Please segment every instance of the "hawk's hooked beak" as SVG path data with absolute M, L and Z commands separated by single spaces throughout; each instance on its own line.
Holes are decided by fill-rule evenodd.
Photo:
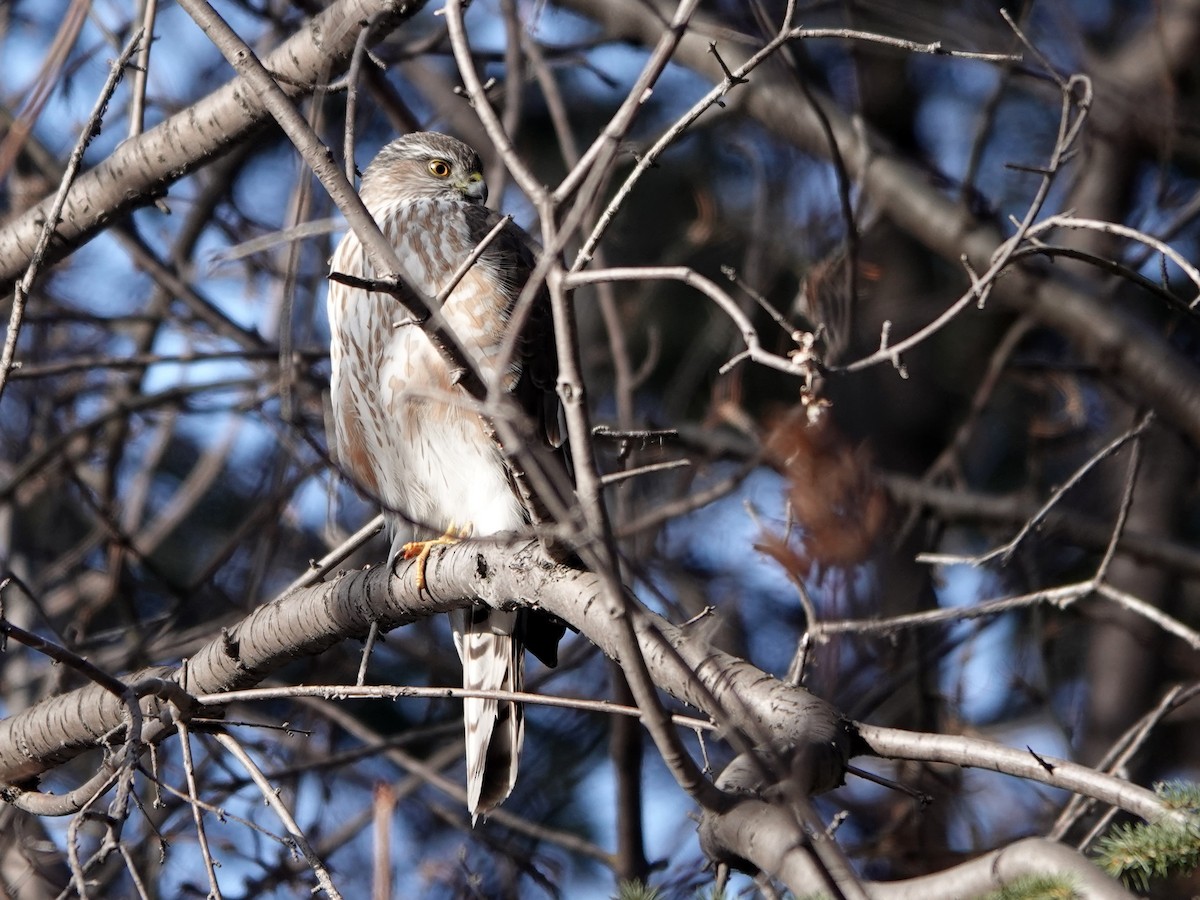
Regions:
M 487 202 L 488 190 L 481 171 L 472 171 L 466 178 L 454 186 L 466 197 L 481 203 Z

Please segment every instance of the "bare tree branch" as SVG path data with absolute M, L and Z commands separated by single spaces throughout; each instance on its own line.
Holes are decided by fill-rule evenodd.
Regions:
M 213 693 L 251 686 L 296 657 L 320 653 L 339 640 L 365 637 L 373 620 L 386 630 L 467 604 L 472 596 L 496 605 L 522 601 L 560 616 L 611 656 L 619 650 L 617 627 L 597 599 L 601 585 L 597 576 L 549 562 L 535 543 L 512 549 L 468 542 L 432 555 L 428 566 L 429 592 L 419 593 L 409 575 L 410 562 L 389 579 L 384 567 L 346 573 L 327 583 L 296 590 L 257 610 L 196 653 L 179 669 L 152 668 L 129 679 L 183 677 L 192 693 Z M 660 688 L 716 717 L 724 716 L 747 733 L 766 733 L 778 748 L 810 747 L 816 755 L 813 785 L 832 786 L 840 777 L 841 762 L 849 748 L 850 733 L 831 706 L 803 690 L 773 680 L 752 665 L 724 654 L 634 604 L 628 613 L 651 676 Z M 103 737 L 124 725 L 120 702 L 102 689 L 86 687 L 52 699 L 0 723 L 0 780 L 18 782 L 98 745 Z M 159 741 L 169 730 L 148 715 L 142 741 Z M 710 693 L 722 709 L 703 709 Z
M 1018 266 L 1007 268 L 1005 277 L 996 283 L 995 296 L 1010 308 L 1031 314 L 1042 323 L 1061 330 L 1074 341 L 1082 354 L 1132 389 L 1195 444 L 1200 444 L 1200 370 L 1139 318 L 1109 304 L 1103 304 L 1063 272 Z M 888 149 L 886 142 L 856 124 L 832 102 L 813 91 L 836 138 L 841 157 L 874 202 L 897 224 L 926 246 L 954 264 L 964 257 L 978 270 L 986 270 L 1004 239 L 995 225 L 974 218 L 968 209 L 933 188 L 928 172 Z M 822 158 L 828 153 L 817 114 L 782 79 L 759 75 L 751 89 L 730 93 L 730 103 L 803 150 Z M 585 0 L 565 0 L 563 4 L 600 23 L 612 32 L 651 43 L 661 27 L 653 6 L 632 0 L 614 0 L 599 7 Z M 720 29 L 704 16 L 697 16 L 693 27 L 680 40 L 675 59 L 717 82 L 722 78 L 713 63 L 706 34 Z M 743 65 L 751 53 L 732 43 L 721 50 L 731 68 Z
M 237 78 L 170 119 L 119 146 L 110 156 L 74 181 L 64 203 L 62 218 L 46 256 L 48 263 L 59 260 L 117 217 L 160 198 L 173 182 L 201 167 L 245 138 L 254 127 L 270 119 L 266 108 L 242 78 Z M 349 64 L 362 23 L 385 9 L 372 36 L 377 41 L 413 15 L 425 4 L 419 0 L 397 3 L 390 0 L 340 0 L 312 20 L 263 60 L 287 92 L 294 96 L 312 90 L 327 73 Z M 16 277 L 32 258 L 41 226 L 48 217 L 51 201 L 46 200 L 0 230 L 0 285 Z

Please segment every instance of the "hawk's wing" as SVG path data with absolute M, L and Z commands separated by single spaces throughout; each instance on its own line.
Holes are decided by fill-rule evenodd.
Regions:
M 536 245 L 524 230 L 511 222 L 492 240 L 480 262 L 502 283 L 501 287 L 510 299 L 511 326 L 520 329 L 510 370 L 517 376 L 511 392 L 535 429 L 530 446 L 542 463 L 545 475 L 556 492 L 556 505 L 571 509 L 573 493 L 572 472 L 561 403 L 557 393 L 558 357 L 550 299 L 543 286 L 524 309 L 519 307 L 519 299 L 536 264 Z M 498 214 L 481 206 L 469 206 L 467 212 L 474 242 L 481 241 L 501 218 Z M 520 485 L 520 495 L 534 526 L 549 521 L 545 503 L 531 493 L 526 485 Z
M 536 264 L 535 244 L 525 231 L 511 222 L 494 239 L 485 252 L 483 263 L 494 272 L 499 271 L 514 279 L 504 287 L 513 302 L 511 326 L 520 328 L 512 368 L 517 376 L 512 392 L 534 430 L 527 444 L 543 478 L 536 480 L 554 491 L 553 503 L 549 505 L 514 458 L 506 456 L 510 477 L 532 526 L 551 526 L 555 523 L 547 506 L 571 511 L 575 505 L 571 462 L 561 402 L 557 392 L 559 365 L 550 298 L 543 285 L 526 308 L 518 308 L 521 294 Z M 567 628 L 559 619 L 544 613 L 532 612 L 521 616 L 522 635 L 527 649 L 549 667 L 557 664 L 557 646 Z M 472 205 L 468 216 L 476 243 L 484 238 L 501 218 L 496 212 Z M 553 559 L 562 562 L 576 561 L 572 548 L 550 535 L 542 534 L 542 546 Z

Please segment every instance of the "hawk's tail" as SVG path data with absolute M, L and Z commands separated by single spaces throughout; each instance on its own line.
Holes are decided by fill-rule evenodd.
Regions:
M 519 756 L 523 738 L 523 710 L 521 704 L 510 701 L 478 698 L 464 698 L 468 807 L 473 822 L 484 816 L 510 795 L 516 780 Z M 518 691 L 523 690 L 524 656 L 520 642 L 514 635 L 518 614 L 478 606 L 452 611 L 450 615 L 455 642 L 463 667 L 464 689 Z

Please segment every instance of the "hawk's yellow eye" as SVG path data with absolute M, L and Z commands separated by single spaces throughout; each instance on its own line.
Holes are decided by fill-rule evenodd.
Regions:
M 451 167 L 446 161 L 439 159 L 434 159 L 429 162 L 428 167 L 429 172 L 436 177 L 441 178 L 445 178 L 449 176 L 451 171 Z

